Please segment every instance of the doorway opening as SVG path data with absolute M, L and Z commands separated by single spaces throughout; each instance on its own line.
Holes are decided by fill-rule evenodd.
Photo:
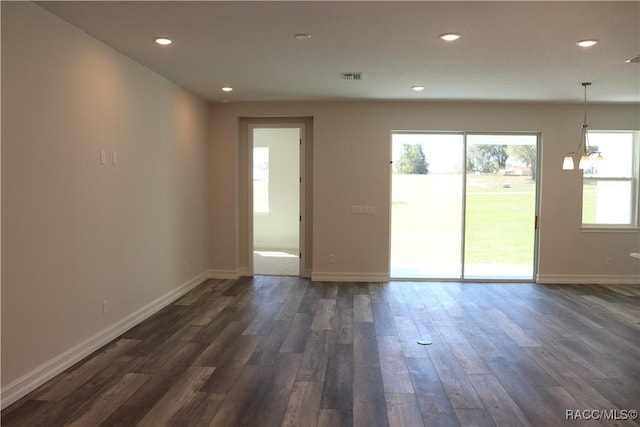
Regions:
M 391 277 L 398 279 L 532 280 L 535 273 L 536 254 L 537 168 L 538 134 L 427 133 L 392 133 Z
M 264 275 L 299 276 L 301 260 L 301 162 L 302 130 L 300 126 L 260 126 L 250 126 L 250 168 L 252 180 L 251 190 L 252 212 L 251 243 L 253 274 Z

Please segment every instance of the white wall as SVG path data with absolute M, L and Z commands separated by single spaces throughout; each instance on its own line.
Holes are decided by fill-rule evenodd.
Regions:
M 313 277 L 324 280 L 384 280 L 389 275 L 390 134 L 391 130 L 492 131 L 542 132 L 539 256 L 538 280 L 544 282 L 589 282 L 640 283 L 640 264 L 628 254 L 639 251 L 640 237 L 639 231 L 590 233 L 581 231 L 581 171 L 562 171 L 561 165 L 564 154 L 575 149 L 580 133 L 583 110 L 581 105 L 518 103 L 327 102 L 303 103 L 237 103 L 212 105 L 212 179 L 211 183 L 212 211 L 212 269 L 222 271 L 238 271 L 246 260 L 239 256 L 247 213 L 241 209 L 242 186 L 236 185 L 242 174 L 238 168 L 238 117 L 287 117 L 312 116 L 314 125 L 313 169 Z M 640 105 L 590 105 L 590 129 L 640 129 Z M 351 215 L 350 205 L 376 205 L 377 215 Z M 613 266 L 605 266 L 605 257 L 613 258 Z M 336 254 L 336 263 L 329 263 L 329 254 Z
M 255 128 L 253 134 L 253 147 L 265 147 L 269 149 L 269 212 L 254 213 L 254 228 L 253 233 L 255 249 L 299 249 L 299 216 L 300 192 L 299 185 L 300 169 L 299 165 L 300 161 L 299 148 L 300 130 L 296 128 Z
M 209 256 L 208 227 L 209 120 L 207 104 L 153 72 L 127 58 L 30 2 L 2 2 L 2 373 L 3 402 L 73 358 L 73 351 L 82 352 L 156 307 L 167 299 L 206 277 Z M 107 165 L 99 165 L 100 150 L 107 152 Z M 109 313 L 103 316 L 103 300 L 109 300 Z M 111 152 L 118 152 L 118 165 L 112 165 Z

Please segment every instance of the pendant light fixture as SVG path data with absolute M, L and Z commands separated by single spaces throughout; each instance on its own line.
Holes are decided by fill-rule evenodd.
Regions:
M 588 139 L 587 108 L 587 89 L 591 84 L 591 82 L 582 82 L 581 84 L 584 89 L 584 118 L 581 135 L 581 139 L 576 151 L 567 153 L 564 158 L 563 163 L 563 170 L 571 170 L 575 169 L 574 156 L 577 152 L 582 154 L 579 163 L 579 169 L 583 169 L 587 168 L 591 155 L 597 155 L 596 161 L 600 161 L 604 160 L 600 152 L 598 151 L 594 151 L 590 152 L 589 148 Z

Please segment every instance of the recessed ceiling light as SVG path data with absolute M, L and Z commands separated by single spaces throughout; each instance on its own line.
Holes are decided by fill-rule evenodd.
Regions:
M 446 33 L 439 35 L 440 39 L 447 41 L 455 41 L 461 38 L 461 35 L 456 33 Z
M 594 39 L 587 39 L 583 40 L 580 40 L 576 42 L 577 45 L 581 47 L 590 47 L 596 45 L 598 42 L 598 40 Z
M 298 40 L 307 40 L 311 38 L 311 35 L 306 33 L 299 33 L 294 35 L 294 38 Z
M 636 55 L 636 56 L 629 58 L 624 61 L 627 63 L 640 63 L 640 55 Z
M 419 92 L 424 90 L 426 88 L 423 86 L 413 86 L 410 88 L 414 91 Z
M 226 87 L 222 87 L 221 90 L 225 92 L 229 92 L 233 91 L 233 88 L 229 86 L 224 86 Z
M 157 44 L 165 46 L 173 43 L 173 40 L 170 39 L 166 37 L 157 37 L 153 39 Z

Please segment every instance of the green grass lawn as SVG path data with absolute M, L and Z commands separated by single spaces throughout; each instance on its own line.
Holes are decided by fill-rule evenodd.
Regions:
M 461 261 L 462 213 L 462 177 L 453 175 L 393 175 L 392 246 L 392 262 L 400 261 L 404 264 L 419 263 L 435 269 L 448 264 L 459 272 Z M 468 175 L 467 180 L 465 261 L 467 266 L 474 264 L 532 265 L 534 249 L 535 184 L 529 177 Z

